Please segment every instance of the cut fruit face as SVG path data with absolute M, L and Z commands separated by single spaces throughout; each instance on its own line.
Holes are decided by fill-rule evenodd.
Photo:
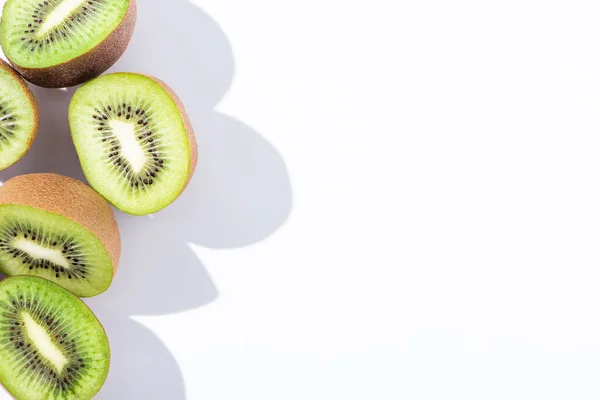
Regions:
M 65 217 L 32 207 L 17 205 L 0 205 L 0 268 L 8 275 L 32 275 L 42 277 L 55 282 L 78 296 L 88 297 L 105 291 L 111 284 L 113 276 L 113 267 L 107 251 L 99 239 L 92 233 L 77 223 Z
M 15 64 L 25 68 L 43 68 L 65 63 L 91 51 L 108 37 L 122 22 L 128 10 L 130 1 L 125 0 L 8 0 L 4 8 L 0 25 L 0 43 L 7 57 Z
M 105 381 L 109 370 L 110 350 L 105 331 L 90 309 L 77 297 L 53 283 L 37 277 L 19 276 L 6 279 L 0 283 L 0 369 L 0 383 L 18 400 L 91 399 L 99 390 Z
M 0 60 L 0 170 L 7 168 L 22 158 L 30 147 L 37 133 L 39 116 L 38 115 L 37 104 L 31 93 L 25 84 L 11 68 L 7 64 Z
M 183 191 L 193 172 L 196 160 L 196 143 L 187 118 L 177 98 L 172 96 L 164 84 L 150 77 L 131 73 L 116 73 L 102 76 L 84 85 L 76 91 L 69 109 L 69 121 L 74 142 L 83 170 L 90 185 L 116 207 L 131 214 L 142 215 L 153 213 L 172 203 Z

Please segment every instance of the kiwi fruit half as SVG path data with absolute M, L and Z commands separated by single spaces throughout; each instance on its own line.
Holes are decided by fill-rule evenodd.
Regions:
M 13 66 L 25 79 L 39 86 L 50 88 L 58 88 L 78 85 L 101 74 L 113 65 L 126 50 L 134 29 L 136 17 L 136 0 L 6 0 L 0 23 L 0 44 L 5 54 Z
M 135 215 L 146 215 L 160 210 L 173 202 L 183 191 L 193 175 L 197 161 L 197 144 L 191 124 L 182 103 L 174 92 L 163 82 L 153 77 L 132 73 L 114 73 L 101 76 L 85 84 L 75 92 L 69 107 L 69 122 L 74 143 L 85 175 L 91 186 L 116 207 L 125 212 Z
M 90 187 L 79 181 L 56 174 L 28 174 L 10 179 L 0 187 L 0 269 L 9 276 L 20 275 L 32 275 L 45 278 L 58 284 L 80 297 L 91 297 L 103 292 L 109 287 L 118 264 L 121 245 L 118 227 L 112 210 L 107 202 Z
M 77 297 L 52 282 L 38 277 L 26 276 L 6 278 L 0 284 L 0 382 L 11 395 L 18 400 L 91 399 L 101 388 L 107 377 L 110 361 L 110 351 L 108 339 L 102 326 L 90 309 Z
M 39 123 L 39 114 L 37 101 L 21 77 L 4 61 L 0 60 L 0 170 L 7 168 L 21 159 L 31 146 L 36 136 Z

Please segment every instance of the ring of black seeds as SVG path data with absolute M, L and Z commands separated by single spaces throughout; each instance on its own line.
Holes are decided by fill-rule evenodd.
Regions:
M 53 271 L 56 278 L 63 277 L 67 279 L 86 279 L 86 256 L 80 253 L 76 246 L 74 239 L 70 237 L 62 235 L 53 235 L 50 237 L 34 228 L 25 225 L 21 222 L 15 221 L 7 221 L 2 232 L 2 239 L 0 239 L 0 250 L 11 255 L 22 263 L 24 267 L 30 270 L 36 270 L 41 269 Z M 27 253 L 12 246 L 11 243 L 21 237 L 25 239 L 31 240 L 49 249 L 53 249 L 60 250 L 69 263 L 69 268 L 65 268 L 48 260 L 42 259 L 34 259 Z
M 143 106 L 138 106 L 124 102 L 114 106 L 108 105 L 97 108 L 91 116 L 94 120 L 96 135 L 107 155 L 108 163 L 113 164 L 127 181 L 131 188 L 137 188 L 144 190 L 155 183 L 161 172 L 169 166 L 160 157 L 160 138 L 154 134 L 152 115 L 144 110 Z M 130 122 L 135 119 L 135 137 L 137 142 L 145 152 L 150 153 L 152 157 L 148 158 L 141 172 L 136 173 L 127 159 L 123 156 L 121 147 L 118 139 L 113 133 L 108 120 L 115 120 L 123 122 Z

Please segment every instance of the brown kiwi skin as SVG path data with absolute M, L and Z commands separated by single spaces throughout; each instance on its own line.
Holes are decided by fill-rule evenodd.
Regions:
M 136 21 L 137 9 L 136 0 L 130 0 L 129 7 L 126 14 L 121 22 L 107 38 L 88 52 L 65 63 L 43 68 L 27 68 L 19 66 L 8 58 L 14 69 L 18 71 L 26 80 L 38 86 L 48 88 L 60 88 L 80 85 L 100 75 L 114 65 L 126 50 L 132 37 Z
M 20 175 L 7 181 L 0 187 L 0 205 L 19 205 L 33 207 L 63 216 L 81 225 L 96 236 L 106 248 L 112 263 L 114 276 L 118 267 L 121 249 L 121 240 L 118 226 L 112 209 L 105 199 L 90 187 L 80 181 L 61 175 L 48 173 Z
M 32 145 L 37 135 L 38 130 L 39 126 L 39 108 L 38 103 L 35 97 L 21 76 L 7 63 L 0 58 L 0 68 L 8 72 L 19 84 L 23 90 L 27 97 L 29 101 L 33 111 L 34 115 L 33 114 L 34 122 L 33 131 L 27 143 L 27 148 L 22 157 L 26 154 Z

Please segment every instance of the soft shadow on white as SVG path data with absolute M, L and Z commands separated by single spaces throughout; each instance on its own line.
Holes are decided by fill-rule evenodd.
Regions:
M 116 211 L 122 237 L 123 249 L 120 267 L 112 286 L 105 294 L 86 300 L 106 328 L 112 351 L 111 368 L 107 382 L 96 399 L 185 399 L 185 388 L 181 372 L 173 356 L 157 336 L 129 317 L 143 315 L 161 315 L 195 309 L 214 300 L 218 293 L 207 271 L 187 243 L 219 249 L 247 246 L 260 241 L 273 233 L 284 223 L 292 208 L 292 193 L 285 163 L 275 148 L 256 131 L 242 122 L 212 110 L 226 93 L 233 79 L 234 61 L 230 44 L 218 24 L 196 6 L 185 0 L 138 0 L 138 22 L 130 48 L 110 72 L 125 71 L 147 73 L 163 79 L 180 95 L 194 125 L 199 145 L 199 161 L 196 175 L 181 198 L 168 208 L 149 217 L 134 217 Z M 32 87 L 41 107 L 41 127 L 36 141 L 28 154 L 20 163 L 0 173 L 0 182 L 22 173 L 55 172 L 85 181 L 70 137 L 67 118 L 68 103 L 75 89 L 51 90 Z

